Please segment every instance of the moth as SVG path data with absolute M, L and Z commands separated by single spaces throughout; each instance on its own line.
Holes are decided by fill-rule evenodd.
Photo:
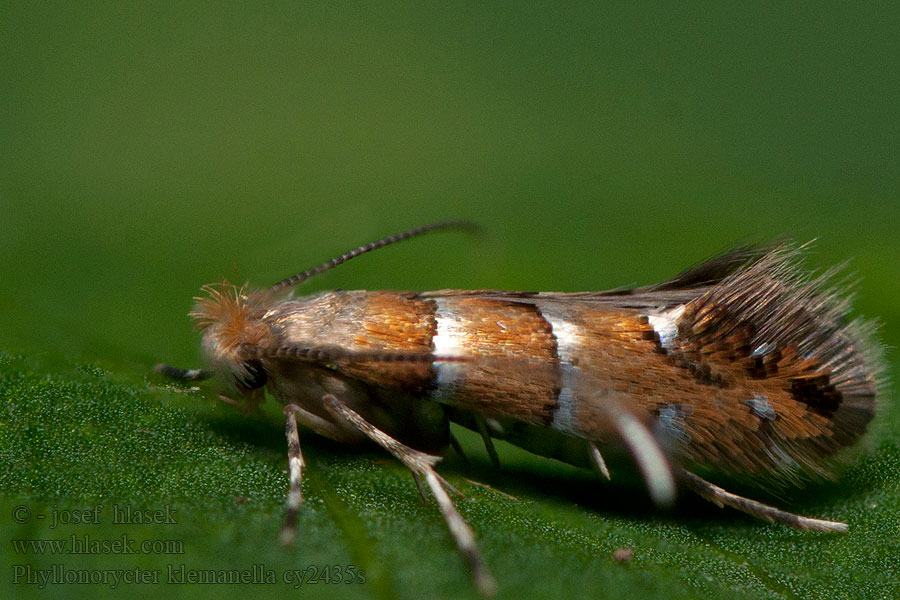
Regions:
M 770 522 L 823 532 L 847 531 L 845 523 L 800 516 L 726 491 L 696 473 L 725 473 L 785 484 L 832 476 L 841 450 L 854 444 L 865 432 L 884 393 L 883 361 L 872 323 L 848 319 L 850 296 L 830 283 L 832 272 L 814 278 L 799 265 L 803 248 L 784 242 L 739 248 L 702 263 L 656 285 L 599 292 L 566 293 L 487 290 L 393 291 L 327 291 L 292 298 L 287 292 L 307 279 L 363 254 L 432 231 L 471 228 L 468 222 L 450 221 L 422 226 L 357 248 L 260 291 L 224 282 L 205 286 L 190 315 L 201 333 L 206 368 L 189 370 L 158 364 L 155 371 L 184 382 L 216 377 L 226 402 L 256 409 L 268 393 L 284 406 L 290 481 L 281 541 L 291 543 L 302 498 L 303 462 L 298 425 L 339 443 L 380 445 L 410 469 L 424 498 L 423 483 L 431 491 L 480 591 L 490 595 L 497 585 L 480 557 L 471 528 L 456 510 L 448 492 L 456 492 L 434 469 L 443 451 L 454 442 L 450 422 L 479 431 L 492 458 L 496 457 L 492 439 L 502 439 L 527 450 L 610 475 L 603 451 L 619 448 L 631 456 L 655 504 L 671 504 L 680 488 Z

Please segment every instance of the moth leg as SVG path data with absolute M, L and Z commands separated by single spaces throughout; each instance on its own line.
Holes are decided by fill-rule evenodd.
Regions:
M 321 436 L 340 443 L 349 444 L 353 444 L 361 440 L 350 432 L 337 426 L 333 423 L 314 414 L 294 404 L 289 404 L 284 407 L 284 410 L 294 413 L 301 424 Z
M 292 546 L 296 533 L 296 518 L 303 500 L 302 493 L 302 472 L 305 465 L 301 452 L 296 413 L 287 405 L 284 410 L 286 421 L 285 429 L 288 446 L 288 456 L 290 485 L 286 503 L 285 521 L 279 536 L 280 543 L 284 546 Z
M 425 480 L 460 551 L 466 558 L 477 588 L 483 595 L 490 596 L 496 592 L 496 583 L 482 561 L 471 529 L 456 509 L 446 489 L 454 489 L 432 468 L 441 458 L 420 452 L 405 445 L 375 427 L 331 394 L 327 394 L 322 399 L 325 408 L 334 415 L 347 421 L 398 459 L 414 473 Z
M 720 507 L 728 506 L 755 517 L 771 523 L 781 523 L 798 529 L 825 532 L 847 532 L 849 526 L 845 523 L 811 518 L 784 511 L 769 505 L 740 496 L 731 493 L 688 471 L 683 471 L 682 475 L 684 480 L 693 491 Z
M 602 455 L 596 445 L 593 441 L 588 441 L 589 458 L 592 466 L 595 472 L 598 476 L 609 480 L 611 476 L 604 459 L 603 459 Z
M 237 401 L 225 395 L 219 394 L 218 399 L 224 403 L 237 408 L 241 408 L 241 404 Z
M 672 468 L 666 455 L 655 436 L 641 420 L 629 411 L 621 406 L 611 398 L 607 398 L 605 405 L 613 426 L 635 460 L 648 488 L 652 500 L 658 506 L 667 506 L 673 503 L 677 492 L 677 488 Z
M 420 496 L 422 500 L 423 504 L 428 504 L 428 499 L 425 493 L 424 489 L 422 485 L 421 479 L 415 471 L 411 471 L 412 475 L 417 487 Z
M 500 464 L 499 457 L 494 446 L 484 418 L 479 415 L 474 415 L 474 419 L 477 426 L 478 431 L 481 436 L 487 452 L 491 461 L 495 468 L 499 468 Z
M 422 486 L 420 476 L 415 471 L 411 471 L 421 497 L 424 503 L 428 504 L 427 497 Z M 441 484 L 444 488 L 460 497 L 465 498 L 465 495 L 460 492 L 440 475 L 437 475 Z
M 458 439 L 451 432 L 449 435 L 450 445 L 461 459 L 466 463 L 470 463 L 468 457 L 465 453 Z

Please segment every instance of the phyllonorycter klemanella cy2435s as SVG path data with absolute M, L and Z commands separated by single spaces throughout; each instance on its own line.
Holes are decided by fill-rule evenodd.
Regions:
M 292 298 L 287 292 L 311 277 L 375 249 L 430 232 L 474 227 L 466 221 L 447 221 L 420 227 L 364 245 L 261 291 L 223 282 L 205 286 L 190 315 L 203 334 L 204 369 L 184 369 L 157 364 L 157 372 L 185 382 L 216 378 L 224 401 L 253 409 L 264 401 L 266 390 L 284 407 L 290 479 L 281 542 L 294 541 L 303 469 L 298 424 L 334 441 L 349 444 L 377 443 L 409 468 L 421 492 L 423 482 L 435 499 L 479 589 L 489 596 L 497 587 L 478 550 L 472 530 L 457 511 L 448 492 L 456 492 L 434 469 L 443 451 L 454 443 L 450 422 L 478 431 L 493 458 L 492 438 L 610 476 L 603 452 L 618 449 L 630 454 L 655 504 L 670 505 L 679 489 L 690 490 L 720 506 L 728 506 L 767 521 L 819 532 L 846 532 L 845 523 L 797 515 L 726 491 L 695 472 L 722 472 L 780 486 L 833 475 L 840 452 L 863 436 L 886 392 L 882 351 L 870 322 L 849 319 L 849 294 L 829 283 L 834 273 L 812 276 L 801 268 L 802 247 L 786 242 L 744 246 L 701 263 L 662 283 L 630 289 L 573 293 L 484 290 L 396 291 L 328 291 Z

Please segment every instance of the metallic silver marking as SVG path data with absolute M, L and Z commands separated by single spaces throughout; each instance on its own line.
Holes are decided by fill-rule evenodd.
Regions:
M 770 442 L 764 451 L 773 461 L 777 463 L 782 470 L 789 473 L 794 472 L 801 473 L 801 467 L 781 446 L 774 442 Z
M 763 356 L 775 350 L 775 345 L 769 342 L 766 342 L 761 344 L 752 351 L 751 357 L 756 357 Z
M 567 315 L 551 302 L 541 302 L 536 305 L 542 316 L 550 326 L 557 343 L 557 356 L 560 367 L 560 389 L 550 425 L 551 428 L 568 433 L 574 434 L 580 431 L 577 415 L 577 404 L 576 392 L 580 378 L 580 370 L 573 364 L 579 344 L 579 327 L 567 319 Z
M 435 355 L 449 357 L 458 357 L 465 356 L 464 347 L 460 340 L 467 334 L 454 308 L 452 299 L 434 298 L 435 310 L 434 316 L 436 328 L 432 341 Z M 444 388 L 451 387 L 463 377 L 465 365 L 455 362 L 434 361 L 434 365 L 436 373 L 436 393 L 440 394 Z
M 769 402 L 767 396 L 763 395 L 755 395 L 744 403 L 750 408 L 754 415 L 761 419 L 768 421 L 771 421 L 775 419 L 777 415 L 775 410 Z
M 678 322 L 684 311 L 685 305 L 681 304 L 675 308 L 654 314 L 648 314 L 644 315 L 659 337 L 661 347 L 665 349 L 671 348 L 678 333 Z
M 484 421 L 489 431 L 498 436 L 502 436 L 506 434 L 503 426 L 501 422 L 494 418 L 487 417 L 489 418 L 484 418 Z
M 658 415 L 653 427 L 653 431 L 662 446 L 669 451 L 676 451 L 688 445 L 691 439 L 684 419 L 692 414 L 692 407 L 688 405 L 674 404 L 668 404 L 658 410 Z

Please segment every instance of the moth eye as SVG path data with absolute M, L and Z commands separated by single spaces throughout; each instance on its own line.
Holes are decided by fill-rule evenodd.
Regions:
M 236 381 L 239 386 L 246 389 L 251 390 L 257 389 L 263 387 L 267 381 L 267 374 L 260 360 L 255 359 L 242 363 L 246 373 L 242 376 L 237 376 Z

